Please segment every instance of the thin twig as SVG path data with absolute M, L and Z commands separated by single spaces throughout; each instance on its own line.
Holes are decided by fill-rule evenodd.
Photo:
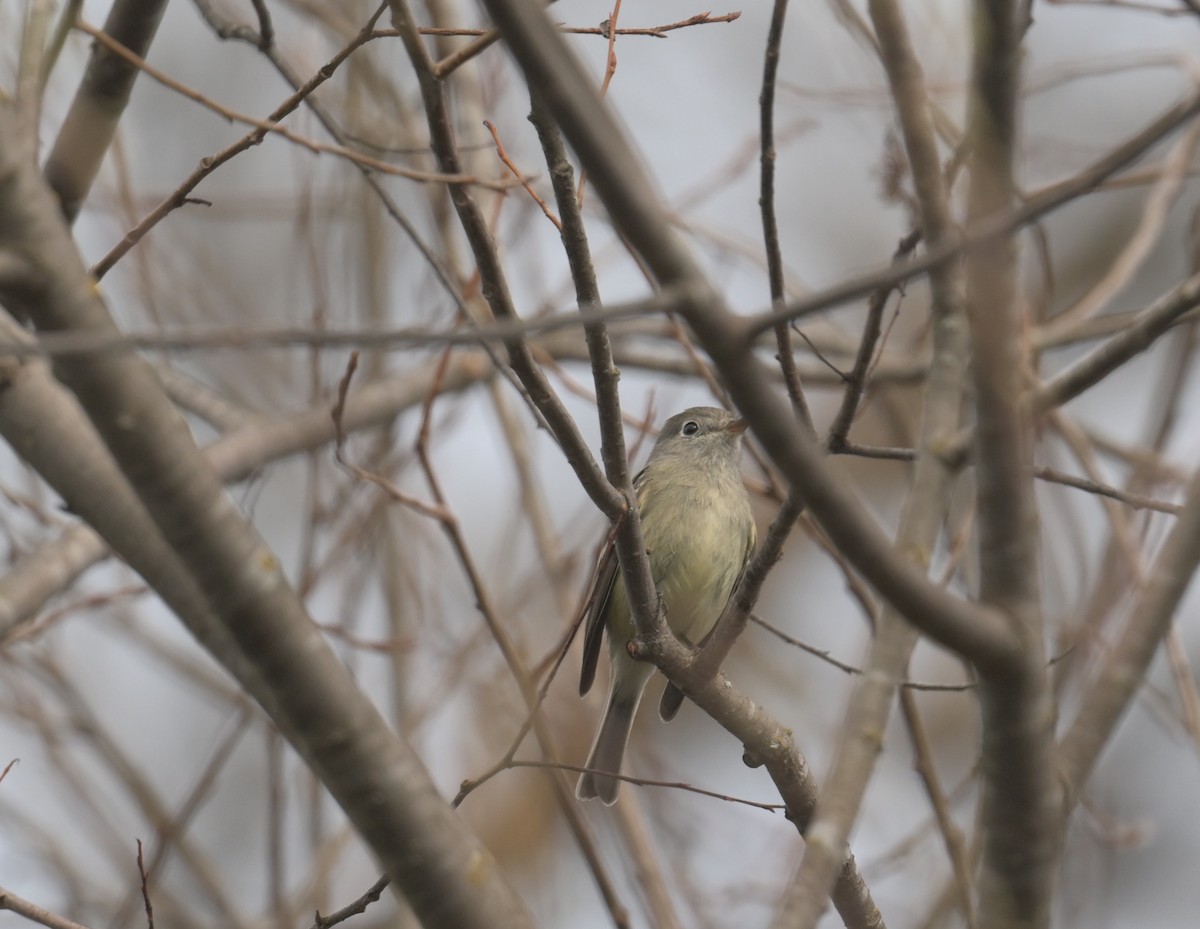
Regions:
M 686 782 L 668 781 L 640 778 L 618 773 L 616 777 L 623 782 L 639 786 L 665 788 L 684 791 L 740 805 L 744 805 L 769 812 L 785 811 L 785 805 L 776 803 L 764 803 L 700 788 Z M 575 765 L 551 765 L 545 762 L 523 761 L 514 761 L 511 767 L 541 768 L 554 767 L 562 770 L 583 773 L 589 769 Z
M 530 196 L 536 202 L 543 213 L 555 226 L 562 233 L 562 222 L 551 212 L 548 206 L 533 188 L 531 184 L 511 160 L 504 148 L 495 125 L 491 121 L 485 120 L 484 125 L 491 135 L 495 144 L 497 155 L 500 159 Z
M 831 424 L 825 443 L 829 452 L 835 454 L 847 450 L 849 431 L 859 411 L 859 407 L 868 382 L 869 374 L 876 357 L 876 349 L 882 329 L 882 318 L 889 296 L 899 285 L 882 287 L 872 293 L 868 301 L 868 311 L 853 368 L 844 376 L 846 387 L 841 404 Z M 893 256 L 893 262 L 899 262 L 911 254 L 921 239 L 923 230 L 915 229 L 901 240 Z
M 142 840 L 137 839 L 137 862 L 140 878 L 140 889 L 145 911 L 148 929 L 154 929 L 154 918 L 152 902 L 149 891 L 149 876 L 143 858 Z
M 789 0 L 775 0 L 764 56 L 763 75 L 760 96 L 760 206 L 772 306 L 781 306 L 785 298 L 784 273 L 775 202 L 775 165 L 777 156 L 774 131 L 774 103 L 783 32 Z M 799 420 L 815 435 L 816 429 L 800 380 L 791 344 L 791 330 L 788 322 L 782 320 L 775 327 L 779 363 L 793 408 Z
M 260 143 L 267 134 L 266 129 L 256 129 L 219 153 L 206 157 L 183 183 L 122 238 L 91 270 L 92 277 L 99 280 L 153 228 L 170 213 L 186 203 L 193 190 L 216 169 L 239 154 Z M 279 105 L 267 118 L 266 123 L 276 123 L 295 110 L 323 84 L 336 73 L 341 64 L 370 39 L 374 18 L 365 28 L 310 79 Z
M 7 910 L 50 929 L 88 929 L 88 927 L 48 910 L 18 896 L 5 888 L 0 887 L 0 911 Z
M 750 620 L 784 642 L 808 653 L 847 674 L 859 676 L 865 673 L 863 669 L 843 662 L 833 657 L 828 651 L 816 648 L 787 634 L 780 629 L 756 615 L 751 614 Z M 930 692 L 966 692 L 976 689 L 975 683 L 953 684 L 940 684 L 907 680 L 899 681 L 897 687 L 907 690 Z
M 371 904 L 377 902 L 390 884 L 390 879 L 383 875 L 368 890 L 355 900 L 330 914 L 324 916 L 317 910 L 311 929 L 329 929 L 354 916 L 364 913 Z
M 1163 113 L 1146 127 L 1067 180 L 1049 186 L 1014 208 L 1002 210 L 980 221 L 960 242 L 948 242 L 898 266 L 890 266 L 788 303 L 782 310 L 758 314 L 747 321 L 747 335 L 752 336 L 771 329 L 781 320 L 795 320 L 870 294 L 877 289 L 913 279 L 1020 229 L 1096 188 L 1106 180 L 1138 159 L 1161 140 L 1200 113 L 1200 92 L 1193 92 Z
M 76 22 L 76 28 L 91 36 L 115 54 L 167 88 L 217 114 L 230 122 L 249 125 L 264 133 L 276 135 L 318 154 L 331 154 L 377 172 L 420 182 L 441 183 L 469 183 L 496 190 L 506 190 L 509 184 L 485 180 L 466 175 L 453 176 L 401 167 L 339 145 L 330 145 L 307 138 L 281 125 L 277 118 L 259 119 L 224 106 L 162 72 L 94 26 L 81 20 Z M 517 182 L 525 183 L 521 177 L 517 173 Z
M 701 25 L 732 22 L 741 17 L 740 11 L 714 16 L 708 13 L 701 13 L 680 21 L 660 26 L 633 28 L 613 28 L 609 25 L 598 27 L 581 27 L 559 26 L 563 33 L 601 36 L 607 39 L 611 34 L 665 38 L 670 31 Z M 420 34 L 478 36 L 475 41 L 437 61 L 433 66 L 433 74 L 439 78 L 445 78 L 467 62 L 482 53 L 500 38 L 499 30 L 436 30 L 421 28 Z

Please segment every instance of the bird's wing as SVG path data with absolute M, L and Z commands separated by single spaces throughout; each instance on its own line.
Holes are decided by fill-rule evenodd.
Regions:
M 593 684 L 598 664 L 604 630 L 604 616 L 617 577 L 618 563 L 614 538 L 609 538 L 595 572 L 595 579 L 589 600 L 585 631 L 579 690 L 581 696 L 587 693 Z
M 596 568 L 594 583 L 590 595 L 586 620 L 579 690 L 581 696 L 589 691 L 594 681 L 605 627 L 604 619 L 619 570 L 615 541 L 615 527 L 612 528 Z M 641 506 L 641 492 L 645 468 L 633 478 L 633 485 Z

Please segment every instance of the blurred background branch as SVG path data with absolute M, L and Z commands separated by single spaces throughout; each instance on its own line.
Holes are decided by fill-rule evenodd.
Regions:
M 150 912 L 160 927 L 365 925 L 778 926 L 1189 926 L 1200 821 L 1191 771 L 1200 747 L 1196 565 L 1197 66 L 1194 3 L 778 3 L 704 12 L 677 0 L 654 7 L 531 2 L 250 0 L 25 2 L 0 5 L 0 304 L 0 552 L 0 903 L 9 921 L 123 926 Z M 681 408 L 730 401 L 753 423 L 744 471 L 765 545 L 731 614 L 699 654 L 668 640 L 643 649 L 673 680 L 661 701 L 671 726 L 642 713 L 618 807 L 577 806 L 565 784 L 585 754 L 598 705 L 576 697 L 574 628 L 599 546 L 615 523 L 648 630 L 656 606 L 628 489 L 659 423 Z

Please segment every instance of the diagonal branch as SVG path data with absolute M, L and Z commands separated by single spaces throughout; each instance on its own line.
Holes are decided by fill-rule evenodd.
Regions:
M 468 927 L 529 926 L 533 921 L 484 848 L 447 806 L 412 747 L 393 733 L 325 641 L 284 577 L 277 559 L 240 514 L 162 390 L 152 369 L 135 355 L 100 355 L 58 359 L 55 373 L 72 389 L 199 597 L 196 609 L 214 616 L 225 641 L 213 638 L 210 626 L 190 621 L 189 628 L 238 676 L 333 795 L 413 907 L 426 923 Z M 114 332 L 116 328 L 80 258 L 50 189 L 18 153 L 11 111 L 0 107 L 0 246 L 25 262 L 38 286 L 4 297 L 20 306 L 41 329 Z M 180 613 L 187 622 L 197 613 Z
M 46 180 L 59 196 L 63 215 L 73 223 L 89 192 L 111 143 L 139 72 L 137 68 L 103 45 L 96 44 L 88 67 L 60 129 L 44 169 Z M 137 56 L 144 57 L 153 40 L 167 4 L 165 0 L 116 0 L 105 23 L 104 32 Z
M 1172 619 L 1200 563 L 1200 470 L 1193 477 L 1182 512 L 1168 536 L 1149 573 L 1149 581 L 1126 628 L 1079 701 L 1080 710 L 1061 741 L 1061 761 L 1072 804 L 1077 801 L 1104 747 L 1108 744 L 1113 730 L 1145 680 L 1150 665 L 1170 628 Z
M 1136 161 L 1163 139 L 1200 114 L 1200 91 L 1193 91 L 1161 114 L 1141 130 L 1068 179 L 1052 184 L 1011 209 L 980 218 L 960 241 L 929 249 L 922 255 L 899 264 L 891 265 L 793 301 L 780 310 L 756 314 L 749 322 L 749 331 L 755 335 L 767 331 L 781 320 L 792 320 L 868 295 L 882 287 L 892 286 L 917 277 L 976 248 L 1006 237 L 1081 196 L 1095 190 L 1106 180 Z

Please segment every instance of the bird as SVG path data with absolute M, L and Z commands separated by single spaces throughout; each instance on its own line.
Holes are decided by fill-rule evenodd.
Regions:
M 740 475 L 739 459 L 746 422 L 721 408 L 691 407 L 667 419 L 645 465 L 632 481 L 651 571 L 669 629 L 687 644 L 702 644 L 717 623 L 739 581 L 756 541 L 756 530 L 749 498 Z M 580 800 L 598 798 L 608 806 L 616 802 L 620 784 L 619 773 L 637 709 L 654 665 L 633 659 L 626 647 L 635 634 L 630 608 L 613 541 L 611 537 L 597 565 L 586 620 L 579 695 L 586 695 L 594 682 L 602 639 L 607 632 L 611 670 L 606 710 L 575 792 Z M 683 695 L 670 685 L 659 710 L 664 720 L 672 718 Z

